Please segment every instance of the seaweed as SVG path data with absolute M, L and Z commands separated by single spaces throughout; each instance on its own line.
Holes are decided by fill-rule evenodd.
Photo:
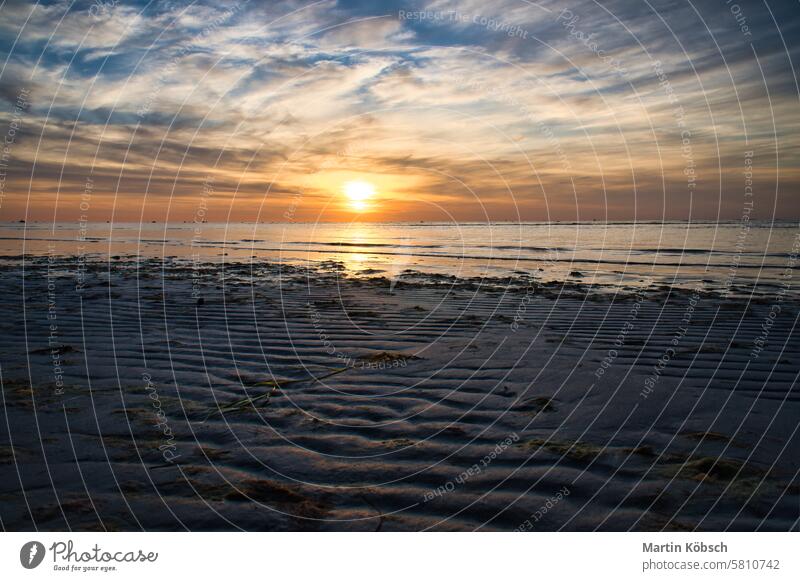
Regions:
M 292 517 L 304 519 L 320 519 L 332 508 L 326 501 L 303 494 L 301 489 L 278 481 L 255 478 L 249 478 L 235 484 L 234 490 L 224 495 L 224 500 L 231 502 L 256 502 L 275 506 L 289 513 Z
M 604 448 L 580 441 L 556 441 L 541 439 L 535 439 L 524 442 L 520 442 L 518 445 L 524 448 L 543 449 L 553 453 L 579 461 L 591 460 L 596 458 L 604 452 Z
M 215 415 L 244 410 L 249 407 L 265 406 L 269 404 L 272 397 L 278 393 L 285 386 L 312 381 L 318 381 L 338 374 L 347 371 L 348 367 L 334 369 L 325 375 L 314 377 L 309 377 L 298 379 L 276 380 L 270 380 L 252 383 L 251 387 L 269 387 L 269 390 L 256 396 L 249 396 L 223 405 L 209 411 L 202 421 L 203 423 Z
M 407 448 L 415 445 L 417 442 L 413 440 L 406 438 L 396 438 L 398 439 L 385 440 L 381 442 L 382 445 L 389 448 L 394 450 L 397 449 Z
M 719 482 L 735 482 L 747 478 L 764 476 L 764 471 L 757 467 L 730 458 L 707 456 L 709 457 L 687 458 L 684 462 L 667 465 L 665 469 L 667 473 L 679 477 L 693 480 Z
M 725 443 L 729 443 L 730 445 L 742 448 L 746 446 L 740 442 L 738 442 L 723 434 L 716 432 L 709 431 L 705 432 L 701 431 L 693 432 L 686 431 L 681 433 L 680 435 L 689 439 L 702 442 L 704 441 Z
M 555 405 L 556 399 L 551 397 L 538 396 L 526 399 L 513 408 L 513 411 L 533 413 L 535 415 L 541 412 L 549 413 L 557 411 Z

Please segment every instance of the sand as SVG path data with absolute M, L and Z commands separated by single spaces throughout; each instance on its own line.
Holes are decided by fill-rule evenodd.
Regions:
M 139 261 L 128 257 L 81 266 L 73 257 L 7 258 L 2 265 L 2 418 L 0 436 L 0 519 L 7 530 L 712 530 L 788 530 L 799 526 L 800 486 L 797 300 L 779 291 L 747 299 L 659 286 L 642 289 L 598 287 L 579 281 L 541 284 L 525 272 L 506 279 L 460 279 L 407 272 L 392 281 L 375 271 L 357 277 L 333 261 L 306 268 L 262 262 L 220 265 L 168 259 Z

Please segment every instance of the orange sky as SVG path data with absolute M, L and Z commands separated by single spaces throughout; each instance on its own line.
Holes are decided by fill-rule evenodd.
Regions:
M 624 6 L 611 18 L 591 2 L 578 2 L 571 10 L 580 19 L 566 19 L 559 10 L 510 0 L 478 6 L 468 2 L 452 3 L 461 10 L 515 25 L 528 34 L 503 34 L 503 28 L 474 25 L 474 18 L 419 21 L 380 3 L 355 6 L 331 1 L 291 12 L 277 5 L 233 4 L 234 8 L 198 3 L 185 12 L 166 7 L 148 13 L 135 3 L 118 3 L 91 20 L 81 9 L 18 3 L 3 7 L 0 35 L 16 43 L 1 74 L 0 134 L 5 134 L 0 220 L 191 221 L 201 215 L 210 221 L 402 221 L 740 219 L 751 201 L 753 218 L 800 218 L 798 159 L 800 133 L 797 90 L 786 48 L 775 45 L 776 31 L 752 13 L 754 37 L 747 40 L 724 8 L 703 7 L 719 28 L 713 40 L 685 26 L 676 29 L 638 14 L 645 9 Z M 370 183 L 375 193 L 355 207 L 342 189 L 347 182 Z M 677 8 L 665 17 L 682 24 L 698 15 Z M 593 30 L 592 44 L 578 33 Z

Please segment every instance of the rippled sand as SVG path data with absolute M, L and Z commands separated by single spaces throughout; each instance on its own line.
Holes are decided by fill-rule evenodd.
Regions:
M 313 270 L 265 263 L 230 265 L 124 259 L 77 268 L 75 259 L 8 260 L 2 266 L 2 371 L 4 420 L 0 429 L 0 517 L 6 530 L 79 530 L 628 530 L 786 530 L 797 526 L 800 508 L 798 433 L 800 411 L 797 303 L 777 291 L 750 301 L 664 287 L 614 291 L 578 283 L 541 283 L 522 273 L 507 279 L 462 279 L 406 273 L 397 280 L 353 277 L 334 261 Z

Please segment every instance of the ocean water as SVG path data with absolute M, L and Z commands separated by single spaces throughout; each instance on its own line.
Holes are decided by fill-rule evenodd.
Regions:
M 398 276 L 407 271 L 474 277 L 497 277 L 529 272 L 543 281 L 571 281 L 620 287 L 661 284 L 684 287 L 700 285 L 712 289 L 727 289 L 734 293 L 795 291 L 800 226 L 794 222 L 742 222 L 540 223 L 456 224 L 420 223 L 261 223 L 56 223 L 3 224 L 0 228 L 0 256 L 82 255 L 87 260 L 105 260 L 115 255 L 225 262 L 264 260 L 313 265 L 328 261 L 338 261 L 344 273 L 365 276 Z

